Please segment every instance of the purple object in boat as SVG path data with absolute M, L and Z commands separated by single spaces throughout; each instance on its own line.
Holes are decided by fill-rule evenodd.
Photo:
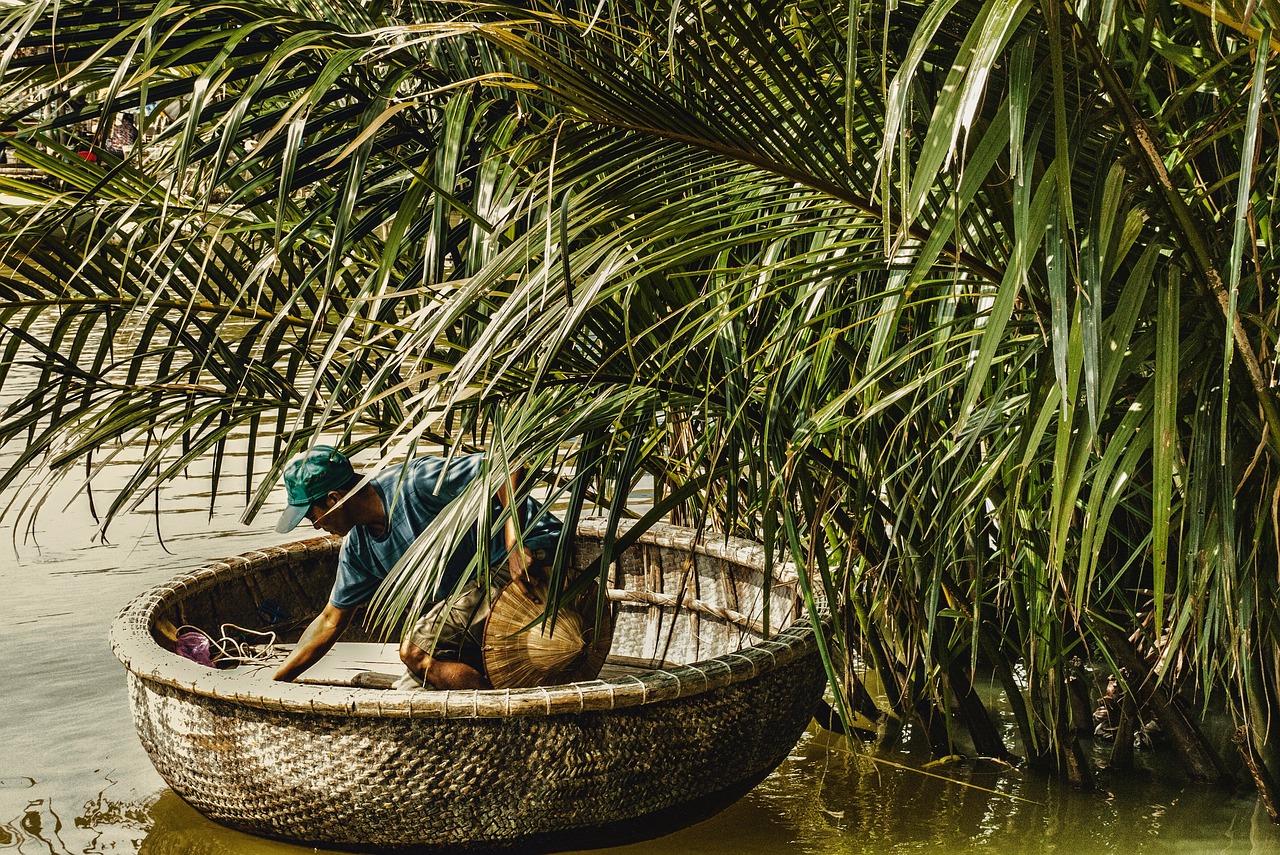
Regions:
M 202 665 L 210 667 L 215 667 L 212 657 L 209 639 L 204 634 L 194 631 L 190 631 L 179 634 L 176 643 L 176 652 L 180 655 Z

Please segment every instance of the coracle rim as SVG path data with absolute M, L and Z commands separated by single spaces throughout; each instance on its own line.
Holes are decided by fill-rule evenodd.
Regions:
M 109 630 L 112 650 L 132 677 L 145 683 L 201 697 L 255 708 L 310 715 L 366 718 L 492 718 L 535 717 L 635 707 L 697 695 L 760 676 L 813 653 L 818 643 L 811 624 L 802 620 L 769 639 L 740 651 L 644 674 L 529 689 L 406 691 L 293 683 L 265 683 L 258 677 L 245 679 L 246 671 L 212 669 L 167 652 L 153 638 L 150 626 L 155 615 L 179 597 L 214 583 L 229 573 L 246 572 L 254 562 L 283 557 L 298 551 L 329 551 L 337 548 L 338 538 L 322 537 L 247 552 L 183 573 L 144 591 L 124 606 Z M 763 571 L 764 553 L 761 544 L 735 537 L 700 538 L 693 530 L 662 523 L 653 526 L 640 538 L 642 543 L 687 549 Z M 604 520 L 588 520 L 579 525 L 579 536 L 603 536 Z M 778 564 L 773 575 L 778 584 L 796 583 L 793 565 Z

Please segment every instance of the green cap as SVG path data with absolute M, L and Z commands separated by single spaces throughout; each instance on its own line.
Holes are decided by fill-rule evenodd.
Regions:
M 277 532 L 284 533 L 293 530 L 305 517 L 312 504 L 332 491 L 345 489 L 356 477 L 348 458 L 335 447 L 324 445 L 318 445 L 289 461 L 283 472 L 288 504 L 276 527 Z

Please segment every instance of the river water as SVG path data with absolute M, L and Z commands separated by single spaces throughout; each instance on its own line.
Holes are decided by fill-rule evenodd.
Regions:
M 237 833 L 206 820 L 170 791 L 152 769 L 133 731 L 122 668 L 107 648 L 107 628 L 121 606 L 142 590 L 196 564 L 291 538 L 272 532 L 280 497 L 249 527 L 238 522 L 243 501 L 224 495 L 211 512 L 207 474 L 195 467 L 188 478 L 163 490 L 159 533 L 153 507 L 133 513 L 114 522 L 105 544 L 97 540 L 88 501 L 71 482 L 57 487 L 32 527 L 8 512 L 0 529 L 0 587 L 7 600 L 0 635 L 0 853 L 63 855 L 71 853 L 299 853 L 315 851 Z M 780 768 L 752 793 L 710 820 L 665 837 L 611 850 L 620 853 L 852 853 L 961 852 L 1006 853 L 1280 853 L 1280 829 L 1270 824 L 1255 795 L 1185 783 L 1158 750 L 1140 755 L 1141 770 L 1121 779 L 1103 779 L 1098 793 L 1081 793 L 1031 774 L 963 765 L 924 770 L 925 758 L 910 746 L 887 754 L 851 750 L 842 739 L 812 728 Z M 226 484 L 242 480 L 244 459 L 232 456 Z

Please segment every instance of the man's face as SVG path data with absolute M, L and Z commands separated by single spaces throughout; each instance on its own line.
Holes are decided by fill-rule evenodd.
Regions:
M 313 503 L 307 513 L 306 519 L 311 522 L 314 528 L 334 535 L 345 536 L 353 527 L 347 505 L 337 506 L 344 494 L 338 491 L 332 491 L 324 497 Z

